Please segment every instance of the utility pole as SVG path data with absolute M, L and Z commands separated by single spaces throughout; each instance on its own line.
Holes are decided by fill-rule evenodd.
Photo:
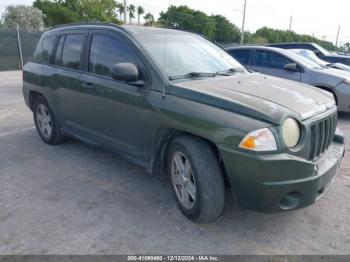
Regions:
M 245 20 L 246 12 L 247 0 L 243 0 L 245 1 L 244 3 L 243 18 L 242 23 L 241 38 L 240 45 L 243 45 L 244 37 L 244 32 Z
M 293 30 L 292 29 L 292 26 L 293 16 L 291 16 L 290 19 L 289 31 Z
M 124 25 L 127 25 L 127 0 L 124 0 Z
M 338 46 L 338 42 L 339 36 L 341 25 L 339 25 L 337 34 L 335 46 L 337 47 Z

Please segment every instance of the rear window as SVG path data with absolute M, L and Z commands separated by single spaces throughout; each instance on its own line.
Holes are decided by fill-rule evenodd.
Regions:
M 80 68 L 80 64 L 82 48 L 83 43 L 84 39 L 84 35 L 82 34 L 70 34 L 72 35 L 67 34 L 64 41 L 62 53 L 60 58 L 58 58 L 59 61 L 62 66 L 75 69 L 79 69 Z M 57 55 L 59 51 L 60 50 L 57 50 L 55 59 L 57 59 Z
M 40 42 L 39 43 L 35 52 L 33 56 L 33 62 L 39 63 L 42 64 L 49 64 L 51 59 L 52 55 L 53 48 L 55 44 L 56 36 L 49 36 L 51 37 L 46 37 Z
M 246 49 L 237 49 L 235 50 L 229 50 L 228 52 L 242 64 L 244 65 L 248 65 L 249 63 L 250 50 Z

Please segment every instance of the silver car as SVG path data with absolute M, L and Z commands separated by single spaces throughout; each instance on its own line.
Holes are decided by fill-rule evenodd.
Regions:
M 228 48 L 227 51 L 229 53 L 247 67 L 253 70 L 265 74 L 292 80 L 300 82 L 320 88 L 333 93 L 338 106 L 338 111 L 346 112 L 350 112 L 350 72 L 329 68 L 325 68 L 314 62 L 292 52 L 284 49 L 270 47 L 254 46 L 247 46 L 243 47 L 236 47 Z
M 287 51 L 291 51 L 308 59 L 318 64 L 323 67 L 333 68 L 350 72 L 350 66 L 340 63 L 330 63 L 323 60 L 316 56 L 316 54 L 312 51 L 304 49 L 290 49 Z

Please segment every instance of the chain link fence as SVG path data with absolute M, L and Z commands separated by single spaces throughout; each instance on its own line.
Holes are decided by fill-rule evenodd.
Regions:
M 21 57 L 20 46 L 22 52 L 23 64 L 29 61 L 40 38 L 43 32 L 27 32 L 20 29 L 18 31 L 15 29 L 0 29 L 0 71 L 11 70 L 17 70 L 21 69 Z

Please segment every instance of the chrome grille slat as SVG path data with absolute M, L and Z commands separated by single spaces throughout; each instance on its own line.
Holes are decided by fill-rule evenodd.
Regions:
M 328 148 L 329 144 L 330 136 L 331 132 L 330 128 L 331 124 L 330 125 L 331 118 L 330 118 L 326 120 L 325 123 L 325 132 L 326 130 L 325 137 L 325 149 Z
M 320 121 L 319 121 L 311 126 L 311 141 L 309 159 L 313 160 L 317 158 L 323 154 L 328 148 L 332 142 L 334 137 L 336 127 L 337 117 L 336 113 L 334 113 L 334 114 Z
M 317 141 L 318 145 L 316 155 L 316 157 L 320 155 L 321 154 L 321 150 L 323 142 L 321 139 L 322 135 L 322 129 L 321 124 L 322 122 L 316 126 L 318 126 L 318 132 Z

